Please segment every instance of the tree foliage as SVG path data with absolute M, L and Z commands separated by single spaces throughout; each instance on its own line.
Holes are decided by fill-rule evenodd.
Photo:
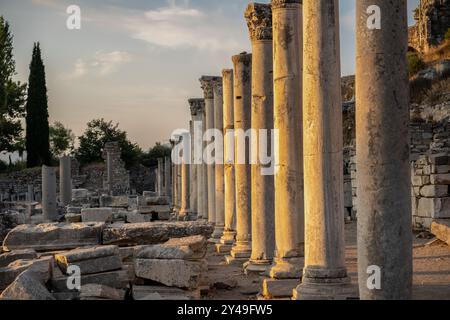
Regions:
M 161 144 L 160 142 L 156 143 L 154 147 L 152 148 L 147 152 L 143 154 L 141 158 L 141 162 L 144 166 L 151 167 L 156 166 L 158 163 L 158 158 L 162 158 L 171 156 L 171 151 L 170 147 Z
M 70 154 L 74 152 L 75 136 L 70 128 L 66 128 L 61 122 L 55 122 L 50 128 L 49 134 L 50 138 L 50 146 L 53 157 L 59 157 L 65 154 Z

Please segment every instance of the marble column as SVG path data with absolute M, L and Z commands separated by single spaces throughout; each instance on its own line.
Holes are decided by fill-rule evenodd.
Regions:
M 229 254 L 234 243 L 236 234 L 236 207 L 234 156 L 234 91 L 233 70 L 229 69 L 222 70 L 223 84 L 223 119 L 224 141 L 224 199 L 225 204 L 224 209 L 225 222 L 224 231 L 219 244 L 216 244 L 216 252 L 223 254 Z
M 34 186 L 35 185 L 27 185 L 27 201 L 29 202 L 33 202 L 35 201 Z M 0 202 L 3 201 L 3 194 L 1 194 L 2 198 L 0 198 Z
M 209 130 L 214 129 L 214 99 L 213 84 L 217 77 L 209 76 L 203 76 L 200 80 L 201 86 L 204 92 L 205 110 L 205 130 Z M 208 209 L 208 221 L 214 223 L 215 223 L 215 164 L 207 164 L 207 173 L 208 203 L 207 201 Z M 213 142 L 209 141 L 207 145 Z M 208 159 L 204 159 L 205 161 Z
M 225 219 L 224 179 L 223 148 L 223 139 L 217 140 L 216 138 L 216 147 L 215 182 L 215 228 L 212 237 L 214 242 L 218 243 L 224 231 Z M 223 87 L 222 78 L 218 77 L 213 83 L 214 103 L 214 128 L 223 135 Z
M 193 159 L 193 165 L 197 167 L 195 171 L 197 183 L 196 184 L 197 201 L 196 205 L 197 211 L 197 219 L 207 219 L 207 180 L 206 165 L 203 161 L 203 149 L 204 145 L 203 141 L 203 137 L 205 125 L 205 103 L 203 98 L 201 99 L 190 99 L 189 102 L 193 116 L 194 126 L 194 132 L 193 139 L 194 145 L 192 157 Z
M 323 1 L 305 0 L 303 4 L 304 20 L 304 91 L 303 95 L 304 181 L 305 215 L 305 265 L 302 283 L 294 292 L 294 299 L 344 299 L 352 296 L 352 289 L 345 265 L 343 169 L 343 144 L 340 55 L 339 26 L 339 5 L 338 0 Z
M 273 28 L 274 64 L 274 125 L 278 138 L 275 142 L 275 157 L 276 161 L 275 176 L 275 251 L 274 264 L 270 271 L 270 279 L 265 280 L 263 286 L 263 295 L 268 296 L 291 296 L 302 274 L 304 243 L 303 171 L 302 102 L 302 46 L 303 42 L 302 7 L 300 0 L 272 0 Z M 272 291 L 276 287 L 284 287 L 284 292 Z
M 194 121 L 195 114 L 192 113 L 192 107 L 191 112 L 192 119 L 190 122 L 190 140 L 191 138 L 190 145 L 191 146 L 190 153 L 189 176 L 190 185 L 189 187 L 190 211 L 192 218 L 196 218 L 198 214 L 197 205 L 198 200 L 197 199 L 198 196 L 197 193 L 198 188 L 197 187 L 198 180 L 197 179 L 197 166 L 194 162 Z
M 273 59 L 272 12 L 270 4 L 250 3 L 246 9 L 245 16 L 249 30 L 250 38 L 252 45 L 252 92 L 251 127 L 257 136 L 252 141 L 252 153 L 258 155 L 251 166 L 251 200 L 252 252 L 251 257 L 245 269 L 246 273 L 253 272 L 260 273 L 268 270 L 271 266 L 275 247 L 274 206 L 274 178 L 273 173 L 267 172 L 273 163 L 263 163 L 264 159 L 259 155 L 272 156 L 272 150 L 271 136 L 274 127 L 273 110 Z M 267 145 L 261 145 L 263 135 Z
M 162 158 L 158 158 L 157 161 L 158 161 L 157 176 L 157 185 L 158 195 L 159 197 L 164 196 L 164 159 Z
M 113 161 L 113 157 L 111 153 L 109 152 L 107 152 L 106 157 L 106 161 L 107 181 L 107 190 L 109 195 L 113 195 L 114 178 Z
M 71 203 L 72 197 L 72 192 L 71 169 L 71 156 L 64 156 L 60 158 L 60 168 L 59 166 L 60 174 L 59 178 L 60 180 L 60 202 L 62 206 L 66 206 Z
M 190 161 L 190 154 L 184 154 L 185 150 L 183 150 L 182 163 L 178 165 L 179 167 L 181 184 L 180 205 L 179 220 L 189 220 L 191 212 L 190 207 L 190 166 L 188 162 Z M 179 143 L 184 143 L 185 139 L 189 139 L 189 134 L 183 134 L 181 137 L 181 142 Z
M 170 198 L 172 195 L 172 191 L 171 172 L 171 158 L 169 157 L 165 157 L 164 160 L 164 178 L 165 192 L 166 196 Z
M 356 55 L 356 132 L 358 207 L 358 270 L 360 299 L 398 300 L 411 298 L 412 284 L 412 228 L 410 195 L 411 189 L 409 158 L 409 92 L 407 54 L 408 39 L 407 16 L 407 1 L 357 0 L 356 5 L 357 36 Z M 381 18 L 381 29 L 368 28 L 368 22 L 372 20 L 370 7 L 379 7 Z
M 250 144 L 243 140 L 245 139 L 244 135 L 251 127 L 251 73 L 252 55 L 245 52 L 232 57 L 234 68 L 234 116 L 235 138 L 235 181 L 236 203 L 236 242 L 231 251 L 231 255 L 226 257 L 227 263 L 239 263 L 241 265 L 249 259 L 251 254 L 251 173 L 249 151 Z M 237 139 L 240 134 L 241 138 Z
M 56 221 L 58 217 L 57 208 L 56 185 L 56 171 L 54 167 L 48 167 L 44 165 L 42 168 L 42 209 L 45 221 Z

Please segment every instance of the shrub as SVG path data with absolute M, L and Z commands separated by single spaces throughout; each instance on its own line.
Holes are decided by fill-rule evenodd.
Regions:
M 407 57 L 408 59 L 409 70 L 410 76 L 412 76 L 416 74 L 420 71 L 424 69 L 426 66 L 425 62 L 423 60 L 417 53 L 409 52 Z

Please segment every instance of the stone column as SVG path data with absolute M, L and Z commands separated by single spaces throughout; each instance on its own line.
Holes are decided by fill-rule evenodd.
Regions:
M 182 163 L 178 165 L 179 167 L 179 172 L 181 183 L 180 205 L 179 220 L 189 220 L 191 211 L 190 208 L 190 179 L 189 175 L 190 171 L 189 167 L 190 167 L 188 162 L 191 155 L 184 154 L 185 150 L 183 150 Z M 183 134 L 181 137 L 181 142 L 179 143 L 184 143 L 185 139 L 189 138 L 189 134 Z
M 66 206 L 71 203 L 72 197 L 72 192 L 71 169 L 71 156 L 64 156 L 60 158 L 60 177 L 59 175 L 60 183 L 60 202 L 62 206 Z
M 189 188 L 190 192 L 189 197 L 190 201 L 190 205 L 189 205 L 192 217 L 197 217 L 198 214 L 197 205 L 198 200 L 197 199 L 198 196 L 197 193 L 198 188 L 197 187 L 198 180 L 197 179 L 197 166 L 194 161 L 194 126 L 195 116 L 191 106 L 191 113 L 192 119 L 190 122 L 190 147 L 191 145 L 190 153 L 189 176 L 190 184 Z
M 218 243 L 224 231 L 225 220 L 224 177 L 223 150 L 223 138 L 220 141 L 216 140 L 216 153 L 215 176 L 215 228 L 212 237 L 214 242 Z M 216 130 L 220 131 L 223 137 L 223 87 L 222 78 L 218 77 L 213 83 L 214 101 L 214 116 L 215 114 L 214 126 Z
M 158 158 L 157 179 L 157 184 L 158 196 L 160 197 L 164 196 L 164 184 L 163 186 L 164 178 L 164 159 L 162 158 Z
M 214 129 L 214 101 L 213 84 L 217 77 L 203 76 L 200 80 L 202 88 L 204 92 L 205 104 L 205 130 Z M 207 175 L 208 197 L 208 221 L 214 223 L 215 223 L 215 164 L 207 164 Z
M 32 185 L 27 185 L 27 200 L 28 202 L 32 202 L 35 201 L 34 188 L 34 186 Z M 3 195 L 2 193 L 0 198 L 0 202 L 3 201 Z
M 236 214 L 237 231 L 236 242 L 231 251 L 231 255 L 226 257 L 228 263 L 238 263 L 242 264 L 250 259 L 251 251 L 251 172 L 249 154 L 249 147 L 250 143 L 246 143 L 244 135 L 251 127 L 251 74 L 252 54 L 242 53 L 232 57 L 234 68 L 234 112 L 235 140 L 235 168 Z M 241 138 L 237 139 L 240 134 Z
M 303 4 L 304 20 L 304 93 L 303 98 L 304 176 L 305 220 L 305 265 L 302 283 L 294 292 L 294 297 L 298 299 L 342 299 L 352 296 L 351 288 L 345 265 L 343 169 L 343 145 L 340 56 L 339 33 L 339 5 L 338 0 L 323 1 L 305 0 Z
M 114 178 L 113 161 L 113 157 L 111 153 L 107 151 L 106 156 L 106 161 L 107 181 L 107 190 L 109 195 L 113 195 Z
M 164 160 L 164 178 L 165 192 L 166 196 L 170 198 L 172 195 L 172 191 L 171 193 L 172 188 L 171 175 L 171 157 L 165 157 Z
M 191 112 L 193 116 L 194 126 L 194 133 L 193 137 L 194 147 L 192 156 L 194 161 L 193 165 L 197 167 L 195 171 L 197 183 L 196 184 L 197 202 L 196 206 L 197 210 L 197 219 L 207 219 L 207 191 L 206 166 L 203 161 L 203 137 L 205 125 L 205 104 L 204 99 L 190 99 L 189 103 L 191 107 Z M 197 128 L 199 132 L 195 132 Z
M 224 233 L 216 247 L 217 252 L 225 254 L 230 252 L 235 240 L 236 232 L 236 217 L 235 184 L 234 155 L 234 97 L 233 70 L 227 69 L 222 71 L 223 81 L 223 98 L 224 102 L 223 107 L 224 149 L 224 184 L 225 220 Z
M 411 204 L 410 200 L 411 186 L 409 160 L 409 99 L 408 66 L 406 58 L 408 42 L 407 15 L 407 1 L 357 0 L 356 5 L 357 28 L 356 101 L 356 129 L 358 212 L 358 269 L 360 299 L 410 299 L 412 284 L 412 235 Z M 368 29 L 368 20 L 372 21 L 369 8 L 376 6 L 381 10 L 381 29 Z M 380 270 L 381 289 L 368 289 L 367 279 Z
M 304 243 L 303 173 L 302 100 L 302 46 L 303 42 L 302 31 L 302 6 L 300 0 L 272 0 L 273 26 L 274 66 L 274 127 L 277 132 L 278 139 L 275 143 L 275 157 L 276 161 L 275 178 L 275 250 L 274 265 L 270 272 L 271 279 L 264 280 L 263 292 L 265 296 L 291 296 L 294 289 L 302 275 Z M 273 289 L 282 287 L 283 291 Z
M 43 166 L 42 169 L 42 209 L 45 221 L 56 221 L 58 217 L 57 210 L 56 184 L 56 173 L 55 168 L 51 167 Z
M 250 3 L 247 8 L 245 14 L 252 44 L 252 92 L 251 127 L 256 135 L 256 139 L 252 139 L 252 153 L 258 156 L 253 161 L 251 167 L 251 185 L 252 253 L 250 260 L 246 266 L 245 271 L 259 273 L 267 271 L 271 266 L 275 247 L 274 210 L 274 176 L 268 171 L 272 163 L 264 164 L 260 155 L 271 156 L 272 152 L 271 135 L 274 127 L 273 110 L 273 52 L 272 29 L 272 12 L 270 4 Z M 259 143 L 263 134 L 267 142 L 265 146 Z

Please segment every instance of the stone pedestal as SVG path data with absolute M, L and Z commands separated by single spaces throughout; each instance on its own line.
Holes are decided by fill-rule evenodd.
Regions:
M 302 283 L 297 289 L 294 298 L 299 299 L 339 299 L 351 297 L 351 288 L 345 264 L 343 181 L 343 143 L 340 70 L 339 21 L 339 8 L 337 0 L 325 1 L 308 0 L 303 2 L 303 9 L 305 22 L 304 45 L 304 93 L 303 100 L 304 176 L 305 220 L 305 266 Z
M 245 268 L 246 273 L 252 272 L 257 273 L 266 272 L 271 266 L 275 247 L 274 206 L 274 170 L 270 171 L 270 166 L 274 163 L 263 163 L 264 159 L 261 155 L 265 157 L 273 156 L 272 151 L 271 135 L 274 127 L 273 112 L 273 53 L 272 30 L 272 12 L 270 4 L 260 4 L 250 3 L 245 13 L 252 44 L 252 92 L 251 127 L 256 135 L 252 141 L 252 153 L 258 155 L 251 166 L 251 190 L 252 250 L 251 258 Z M 264 144 L 263 138 L 267 139 Z
M 223 152 L 224 148 L 223 143 L 223 139 L 221 140 L 216 139 L 216 147 L 215 182 L 215 229 L 212 238 L 218 243 L 224 231 L 225 220 L 224 177 L 224 165 Z M 215 129 L 223 135 L 223 87 L 222 78 L 220 77 L 215 80 L 213 84 L 214 100 L 214 109 L 215 121 L 214 125 Z
M 245 134 L 251 127 L 251 72 L 252 54 L 243 53 L 232 57 L 234 68 L 234 112 L 235 140 L 235 157 L 236 161 L 235 166 L 236 216 L 236 242 L 231 251 L 231 255 L 226 259 L 229 264 L 234 260 L 244 263 L 250 258 L 251 252 L 251 173 L 249 153 L 249 144 L 245 143 Z
M 409 121 L 408 66 L 406 58 L 408 43 L 407 12 L 407 1 L 358 0 L 356 4 L 357 30 L 356 99 L 356 130 L 358 210 L 358 273 L 360 298 L 365 300 L 374 299 L 387 300 L 411 299 L 412 283 L 412 251 L 411 186 L 409 160 Z M 381 29 L 369 29 L 367 22 L 371 15 L 367 13 L 369 6 L 375 5 L 381 9 Z M 375 274 L 367 270 L 371 266 L 377 266 L 381 269 L 380 280 L 380 289 L 370 289 L 367 284 L 368 277 Z
M 235 183 L 234 152 L 234 91 L 233 70 L 228 69 L 222 71 L 223 81 L 223 93 L 224 107 L 223 114 L 224 118 L 223 122 L 224 134 L 224 186 L 225 208 L 225 220 L 224 232 L 220 240 L 219 244 L 216 245 L 216 251 L 223 254 L 230 253 L 232 247 L 235 241 L 236 233 L 236 206 Z
M 273 25 L 274 67 L 274 127 L 278 134 L 278 138 L 275 142 L 275 157 L 276 161 L 275 178 L 275 250 L 274 265 L 270 271 L 270 278 L 275 279 L 301 279 L 303 264 L 304 222 L 303 193 L 303 165 L 302 100 L 302 10 L 301 1 L 273 0 L 272 5 Z
M 68 156 L 64 156 L 60 158 L 60 168 L 59 166 L 60 174 L 59 178 L 60 180 L 60 202 L 63 207 L 69 205 L 72 199 L 72 192 L 71 169 L 71 158 Z
M 44 165 L 42 168 L 42 209 L 45 221 L 56 221 L 58 217 L 57 210 L 56 184 L 56 170 L 52 167 L 48 167 Z

